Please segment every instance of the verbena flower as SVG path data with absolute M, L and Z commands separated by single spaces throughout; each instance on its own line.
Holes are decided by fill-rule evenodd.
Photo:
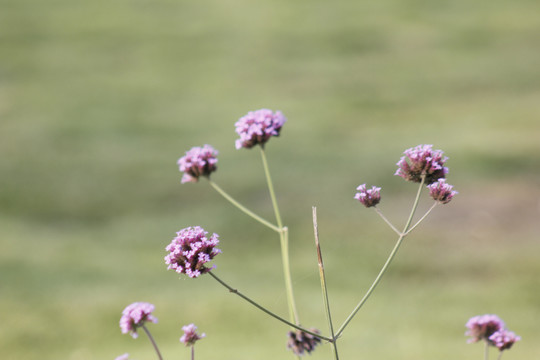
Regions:
M 196 343 L 195 342 L 205 337 L 206 336 L 204 333 L 200 335 L 196 332 L 197 328 L 198 327 L 193 324 L 188 324 L 190 325 L 183 326 L 182 329 L 184 333 L 180 339 L 180 342 L 184 343 L 187 346 L 192 346 Z
M 429 190 L 430 195 L 434 200 L 439 202 L 445 204 L 451 201 L 452 199 L 458 192 L 453 190 L 453 186 L 446 183 L 446 179 L 438 179 L 437 181 L 427 186 Z
M 511 348 L 515 342 L 516 342 L 522 339 L 514 333 L 505 329 L 494 332 L 489 338 L 490 343 L 491 342 L 493 346 L 497 347 L 501 351 L 506 350 Z
M 489 344 L 493 345 L 493 342 L 489 338 L 496 332 L 504 329 L 505 325 L 503 321 L 496 315 L 490 314 L 471 317 L 466 324 L 468 330 L 464 335 L 472 337 L 468 341 L 469 343 L 476 342 L 483 340 L 487 341 Z
M 115 360 L 127 360 L 129 359 L 129 355 L 130 354 L 127 353 L 123 354 L 115 358 Z
M 304 352 L 311 353 L 315 348 L 321 341 L 319 338 L 300 330 L 294 331 L 296 332 L 290 331 L 288 333 L 288 340 L 287 347 L 292 350 L 297 356 L 304 355 Z M 317 334 L 320 332 L 316 329 L 313 328 L 309 330 Z
M 137 329 L 142 326 L 148 321 L 155 323 L 157 323 L 157 319 L 151 314 L 154 310 L 154 305 L 146 302 L 136 302 L 129 305 L 123 310 L 121 319 L 120 320 L 120 327 L 123 334 L 130 333 L 133 338 L 138 338 Z
M 235 144 L 237 149 L 244 148 L 251 148 L 258 144 L 262 146 L 273 136 L 279 136 L 281 128 L 286 121 L 286 119 L 280 111 L 272 112 L 272 110 L 264 109 L 259 109 L 261 110 L 252 111 L 238 120 L 235 124 L 237 133 L 240 137 Z
M 222 251 L 215 247 L 219 244 L 218 235 L 214 233 L 209 239 L 207 236 L 207 232 L 199 226 L 185 228 L 179 231 L 176 236 L 166 248 L 169 254 L 165 256 L 165 262 L 168 266 L 168 269 L 172 269 L 179 273 L 183 273 L 192 278 L 195 278 L 209 271 L 216 266 L 209 268 L 204 265 L 211 260 Z
M 198 182 L 199 176 L 209 177 L 212 172 L 216 171 L 217 167 L 216 167 L 218 151 L 216 151 L 211 145 L 205 145 L 202 147 L 194 147 L 187 151 L 185 156 L 181 157 L 177 162 L 180 171 L 184 172 L 181 182 L 183 183 L 190 182 Z
M 371 207 L 377 205 L 380 201 L 381 198 L 380 193 L 381 188 L 379 187 L 372 186 L 372 188 L 368 190 L 366 188 L 366 184 L 362 184 L 355 189 L 359 192 L 355 194 L 354 198 L 362 203 L 365 207 Z
M 443 156 L 443 152 L 440 150 L 432 150 L 432 145 L 419 145 L 415 147 L 405 150 L 404 155 L 397 164 L 398 168 L 395 174 L 403 178 L 408 181 L 417 182 L 421 182 L 422 175 L 425 175 L 425 184 L 430 184 L 445 176 L 448 172 L 448 168 L 444 167 L 444 164 L 448 158 Z

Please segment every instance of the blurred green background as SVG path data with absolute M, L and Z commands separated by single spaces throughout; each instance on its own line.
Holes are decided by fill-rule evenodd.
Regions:
M 339 350 L 342 359 L 481 359 L 483 346 L 465 344 L 464 325 L 470 316 L 495 312 L 523 339 L 503 359 L 540 359 L 540 119 L 540 3 L 536 0 L 432 0 L 328 1 L 40 0 L 0 0 L 0 346 L 2 359 L 112 359 L 128 351 L 137 360 L 156 358 L 146 338 L 121 335 L 118 323 L 123 308 L 134 300 L 155 303 L 159 325 L 149 325 L 166 359 L 189 359 L 189 351 L 178 342 L 182 325 L 193 322 L 208 336 L 197 345 L 197 359 L 287 359 L 286 327 L 229 294 L 208 276 L 193 280 L 165 271 L 164 248 L 179 229 L 195 224 L 220 234 L 222 254 L 215 259 L 218 276 L 280 314 L 287 313 L 277 236 L 234 209 L 205 183 L 181 185 L 176 161 L 190 147 L 210 143 L 220 151 L 219 169 L 212 179 L 246 205 L 267 219 L 273 218 L 258 150 L 234 150 L 234 122 L 249 111 L 264 107 L 282 110 L 288 119 L 280 137 L 269 141 L 267 152 L 284 220 L 290 229 L 295 291 L 303 324 L 327 332 L 319 286 L 311 220 L 311 205 L 318 206 L 320 232 L 335 323 L 339 326 L 369 286 L 393 245 L 396 237 L 375 214 L 353 200 L 355 187 L 364 182 L 383 186 L 381 210 L 401 228 L 417 187 L 392 175 L 403 150 L 426 142 L 450 156 L 448 181 L 460 192 L 452 203 L 439 207 L 407 240 L 384 281 L 342 337 Z M 310 358 L 331 359 L 330 346 L 322 346 Z M 429 198 L 423 197 L 420 213 L 430 206 Z

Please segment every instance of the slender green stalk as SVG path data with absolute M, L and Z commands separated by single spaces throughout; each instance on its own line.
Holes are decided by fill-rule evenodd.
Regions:
M 194 360 L 195 358 L 194 344 L 193 346 L 192 344 L 191 349 L 191 360 Z
M 425 177 L 423 176 L 420 184 L 408 219 L 405 225 L 403 230 L 400 234 L 398 239 L 388 258 L 379 273 L 370 287 L 364 296 L 336 333 L 336 338 L 340 337 L 342 333 L 346 327 L 364 304 L 373 292 L 379 283 L 389 266 L 395 256 L 405 237 L 409 228 L 417 208 L 422 188 L 424 184 Z
M 324 305 L 330 333 L 332 338 L 335 339 L 334 331 L 329 302 L 325 275 L 324 266 L 320 244 L 319 238 L 317 216 L 316 207 L 312 207 L 313 218 L 314 232 L 315 241 L 317 253 L 318 264 L 319 268 L 319 272 Z M 334 354 L 335 360 L 339 360 L 339 358 L 336 341 L 331 344 Z
M 500 351 L 498 356 L 497 359 L 497 360 L 501 360 L 503 352 L 504 351 Z
M 331 338 L 321 335 L 304 328 L 289 321 L 276 314 L 262 306 L 239 291 L 235 289 L 230 286 L 216 275 L 212 271 L 207 272 L 219 283 L 226 288 L 232 293 L 235 294 L 245 300 L 249 303 L 265 313 L 278 320 L 296 329 L 312 335 L 321 339 L 331 342 L 333 341 Z
M 280 227 L 278 227 L 268 221 L 257 215 L 248 209 L 233 198 L 214 182 L 209 179 L 208 180 L 212 187 L 226 199 L 239 209 L 245 213 L 249 216 L 266 226 L 277 232 L 281 232 Z
M 162 356 L 156 343 L 151 334 L 145 325 L 141 325 L 141 326 L 147 335 L 153 346 L 157 354 L 159 360 L 163 360 Z
M 413 231 L 429 214 L 433 209 L 437 206 L 438 202 L 435 202 L 430 208 L 413 226 L 408 229 L 405 235 L 407 235 Z
M 485 341 L 484 356 L 484 360 L 488 360 L 489 358 L 489 345 L 487 341 Z
M 297 310 L 296 308 L 291 275 L 290 268 L 288 241 L 288 229 L 283 226 L 280 213 L 278 206 L 267 160 L 264 149 L 261 145 L 261 156 L 268 186 L 275 214 L 277 224 L 281 231 L 279 232 L 284 276 L 289 310 L 289 316 L 292 323 L 300 324 Z
M 390 227 L 398 236 L 401 235 L 401 232 L 395 228 L 393 224 L 384 216 L 380 209 L 375 206 L 374 208 L 377 213 Z

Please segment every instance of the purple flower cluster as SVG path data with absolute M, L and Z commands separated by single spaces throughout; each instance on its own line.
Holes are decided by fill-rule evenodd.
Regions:
M 446 179 L 438 179 L 437 181 L 427 186 L 429 190 L 430 195 L 434 200 L 439 202 L 445 204 L 451 201 L 452 199 L 458 192 L 453 190 L 453 186 L 446 183 Z
M 209 177 L 212 172 L 216 171 L 217 167 L 216 167 L 218 151 L 216 151 L 211 145 L 205 145 L 202 147 L 194 147 L 185 153 L 187 154 L 180 158 L 177 162 L 180 171 L 185 173 L 184 174 L 181 181 L 182 183 L 191 182 L 197 182 L 200 176 Z
M 401 177 L 408 181 L 416 182 L 420 183 L 423 175 L 425 176 L 425 184 L 429 185 L 441 178 L 444 178 L 448 172 L 448 168 L 444 167 L 444 164 L 448 158 L 443 156 L 443 152 L 439 150 L 432 150 L 432 145 L 417 145 L 419 146 L 405 150 L 404 155 L 397 164 L 398 168 L 395 174 L 396 175 Z
M 362 184 L 355 189 L 359 192 L 353 197 L 357 200 L 360 201 L 363 205 L 367 207 L 371 207 L 375 206 L 379 203 L 381 198 L 380 193 L 381 188 L 373 186 L 370 190 L 366 189 L 366 184 Z
M 520 340 L 521 338 L 514 333 L 506 329 L 503 321 L 497 316 L 497 315 L 489 314 L 471 317 L 466 324 L 468 330 L 464 335 L 472 337 L 468 341 L 469 343 L 476 342 L 481 340 L 486 341 L 489 345 L 497 347 L 501 351 L 508 349 L 510 349 L 515 342 Z
M 144 302 L 136 302 L 129 305 L 123 310 L 121 319 L 120 320 L 120 327 L 123 334 L 130 333 L 133 338 L 138 338 L 137 329 L 142 326 L 148 321 L 152 322 L 157 323 L 157 319 L 151 314 L 154 310 L 154 305 Z
M 176 236 L 166 248 L 170 253 L 165 256 L 165 262 L 168 266 L 168 269 L 172 269 L 179 273 L 183 273 L 192 278 L 196 278 L 200 275 L 210 271 L 213 268 L 208 268 L 204 265 L 211 260 L 222 251 L 215 247 L 219 244 L 218 234 L 214 234 L 209 238 L 205 235 L 209 234 L 200 226 L 186 228 L 179 231 Z
M 286 121 L 286 119 L 280 111 L 273 112 L 267 109 L 260 109 L 249 113 L 241 118 L 235 123 L 236 131 L 240 138 L 236 140 L 236 148 L 251 148 L 259 144 L 262 146 L 273 136 L 279 136 L 280 130 L 283 125 Z
M 195 342 L 205 337 L 206 336 L 204 333 L 200 335 L 196 333 L 197 327 L 193 323 L 182 327 L 184 333 L 180 339 L 180 342 L 184 343 L 187 346 L 192 346 L 196 343 Z
M 292 331 L 288 332 L 288 339 L 287 347 L 293 351 L 293 353 L 299 356 L 304 354 L 304 352 L 311 353 L 315 348 L 321 341 L 320 338 L 317 337 L 300 330 L 298 330 L 295 332 Z M 319 335 L 319 330 L 313 328 L 309 330 Z

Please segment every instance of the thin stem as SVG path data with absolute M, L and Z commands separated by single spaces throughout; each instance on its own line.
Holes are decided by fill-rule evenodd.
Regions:
M 266 226 L 277 232 L 281 232 L 280 227 L 278 227 L 268 221 L 257 215 L 248 209 L 233 198 L 220 187 L 215 183 L 209 179 L 208 180 L 212 187 L 226 199 L 239 209 L 245 213 L 249 216 Z
M 330 333 L 331 337 L 335 339 L 335 337 L 329 302 L 323 261 L 319 238 L 317 216 L 316 207 L 312 207 L 313 220 L 314 230 L 314 235 L 317 253 L 318 264 L 319 268 L 319 272 L 324 305 Z M 330 344 L 334 352 L 334 356 L 335 360 L 339 360 L 339 358 L 336 341 Z
M 380 209 L 375 206 L 374 207 L 374 208 L 377 213 L 390 227 L 398 236 L 401 235 L 400 231 L 396 229 L 392 223 L 384 216 Z
M 195 358 L 194 344 L 193 346 L 192 344 L 191 349 L 191 360 L 194 360 Z
M 145 325 L 141 325 L 141 326 L 147 335 L 153 346 L 157 354 L 159 360 L 163 360 L 162 356 L 156 343 L 151 334 Z
M 429 214 L 433 209 L 437 206 L 438 202 L 435 202 L 425 214 L 406 232 L 406 236 L 407 235 L 413 231 Z
M 489 344 L 486 340 L 485 342 L 484 355 L 484 360 L 488 360 L 489 358 Z
M 289 319 L 299 325 L 299 317 L 295 303 L 290 266 L 288 243 L 288 229 L 283 225 L 274 189 L 264 148 L 261 145 L 261 156 L 264 170 L 270 195 L 275 214 L 277 225 L 281 230 L 279 233 L 280 238 L 282 261 L 286 290 L 289 310 Z
M 265 313 L 278 320 L 296 329 L 312 335 L 321 339 L 331 342 L 334 341 L 330 338 L 326 337 L 311 331 L 293 323 L 283 318 L 269 310 L 265 308 L 237 290 L 228 285 L 228 284 L 215 275 L 213 271 L 207 272 L 219 283 L 226 288 L 232 293 L 237 295 L 249 303 Z
M 373 292 L 379 283 L 389 266 L 396 254 L 404 239 L 406 235 L 413 218 L 418 205 L 421 192 L 424 182 L 425 177 L 422 175 L 422 180 L 419 186 L 411 211 L 408 219 L 403 230 L 400 234 L 398 239 L 388 258 L 379 273 L 370 287 L 364 296 L 345 321 L 336 334 L 336 338 L 340 337 L 342 333 L 346 327 L 364 304 Z
M 498 354 L 497 360 L 500 360 L 502 357 L 503 351 L 501 351 L 503 350 L 499 351 L 499 356 Z

